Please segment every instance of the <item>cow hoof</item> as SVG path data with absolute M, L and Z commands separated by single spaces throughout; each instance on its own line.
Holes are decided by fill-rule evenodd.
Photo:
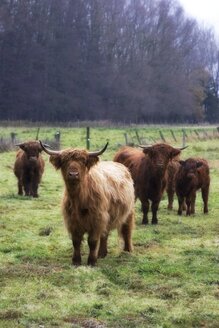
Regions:
M 151 222 L 153 226 L 154 225 L 158 224 L 158 221 L 153 221 Z
M 147 225 L 148 224 L 148 220 L 144 220 L 143 218 L 142 223 L 142 225 Z
M 95 260 L 93 259 L 88 258 L 87 264 L 90 266 L 94 267 L 96 264 L 96 258 Z
M 72 259 L 72 265 L 76 266 L 80 266 L 81 264 L 81 258 L 80 257 L 76 257 Z
M 107 251 L 105 252 L 99 252 L 98 254 L 98 258 L 105 258 L 107 255 Z

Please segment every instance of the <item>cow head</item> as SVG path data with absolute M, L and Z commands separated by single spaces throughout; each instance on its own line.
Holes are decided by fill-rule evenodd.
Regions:
M 47 149 L 44 145 L 40 142 L 43 149 L 46 153 L 50 155 L 50 161 L 57 170 L 60 169 L 62 173 L 65 182 L 67 186 L 75 187 L 79 185 L 81 181 L 83 181 L 84 177 L 91 167 L 97 163 L 99 159 L 98 156 L 102 154 L 106 150 L 108 142 L 102 150 L 94 152 L 89 152 L 85 150 L 73 149 L 68 149 L 61 151 L 55 151 Z
M 182 168 L 183 174 L 184 177 L 190 180 L 196 178 L 198 172 L 198 168 L 200 168 L 203 164 L 203 162 L 197 160 L 191 159 L 187 159 L 186 161 L 180 160 L 179 162 Z
M 181 150 L 185 149 L 187 147 L 179 148 L 175 148 L 167 144 L 156 144 L 152 146 L 141 146 L 143 149 L 144 154 L 148 155 L 148 156 L 151 160 L 153 164 L 156 168 L 164 169 L 165 170 L 170 160 L 172 160 L 172 159 L 180 154 Z
M 16 144 L 16 146 L 19 146 L 21 150 L 23 150 L 28 160 L 30 160 L 32 162 L 36 162 L 39 157 L 39 154 L 42 152 L 42 148 L 39 142 L 37 141 L 29 141 L 27 142 Z

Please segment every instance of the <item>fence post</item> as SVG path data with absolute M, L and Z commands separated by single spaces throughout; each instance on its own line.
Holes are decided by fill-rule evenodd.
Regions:
M 170 131 L 175 142 L 177 142 L 177 139 L 176 138 L 173 130 L 170 130 Z
M 125 144 L 128 145 L 128 140 L 127 133 L 124 133 L 125 140 Z
M 86 147 L 88 151 L 90 148 L 90 127 L 87 127 L 86 130 Z
M 185 147 L 186 143 L 186 135 L 185 130 L 182 130 L 183 133 L 182 138 L 182 147 Z
M 17 134 L 13 132 L 11 134 L 11 141 L 14 146 L 15 143 L 15 139 Z
M 141 144 L 141 141 L 137 130 L 135 130 L 136 135 L 138 143 Z
M 164 143 L 166 143 L 166 141 L 162 132 L 163 131 L 159 131 L 160 136 Z

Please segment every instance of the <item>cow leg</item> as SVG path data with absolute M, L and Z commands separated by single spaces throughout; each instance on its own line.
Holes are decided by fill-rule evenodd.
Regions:
M 166 207 L 170 210 L 174 209 L 173 208 L 174 194 L 174 190 L 170 188 L 170 189 L 167 190 L 168 200 L 168 207 Z
M 131 213 L 128 218 L 127 222 L 122 225 L 121 230 L 121 234 L 124 241 L 124 251 L 131 252 L 133 248 L 132 245 L 132 233 L 134 222 L 134 213 Z
M 147 223 L 148 225 L 148 217 L 149 205 L 149 201 L 147 200 L 145 201 L 141 201 L 142 205 L 142 209 L 143 215 L 142 224 L 146 225 Z
M 99 258 L 103 258 L 106 257 L 107 253 L 108 253 L 107 248 L 107 246 L 108 234 L 107 234 L 103 236 L 101 236 L 100 240 L 100 244 L 99 248 L 98 255 Z
M 184 197 L 178 195 L 178 215 L 182 215 L 184 201 Z
M 19 179 L 18 182 L 18 195 L 23 195 L 22 181 Z
M 187 206 L 186 215 L 189 216 L 191 215 L 191 198 L 190 197 L 186 197 L 186 204 Z
M 39 197 L 38 196 L 38 184 L 32 184 L 32 186 L 31 195 L 35 198 Z
M 206 187 L 201 189 L 203 202 L 204 202 L 204 212 L 205 214 L 208 213 L 208 198 L 209 190 L 209 186 Z
M 87 264 L 93 266 L 95 266 L 97 259 L 97 255 L 98 249 L 100 238 L 94 237 L 93 235 L 89 235 L 88 238 L 88 243 L 90 251 L 88 258 Z
M 191 200 L 191 214 L 195 214 L 195 205 L 196 197 L 196 193 L 194 193 L 193 195 L 192 193 Z
M 152 201 L 151 209 L 152 211 L 152 224 L 158 224 L 157 211 L 158 211 L 159 203 L 161 201 L 156 200 L 158 201 Z
M 30 187 L 30 182 L 28 178 L 24 179 L 23 183 L 25 194 L 25 196 L 30 196 L 31 186 Z
M 81 265 L 81 255 L 80 250 L 82 239 L 82 235 L 74 233 L 76 234 L 72 235 L 72 240 L 73 246 L 74 252 L 73 250 L 72 264 L 76 266 Z

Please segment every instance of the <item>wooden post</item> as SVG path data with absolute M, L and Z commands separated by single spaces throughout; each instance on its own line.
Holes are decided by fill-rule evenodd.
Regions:
M 60 131 L 57 131 L 54 136 L 56 142 L 59 143 L 60 143 L 60 135 L 61 135 Z
M 128 140 L 127 133 L 124 133 L 125 140 L 125 144 L 128 145 Z
M 138 143 L 141 144 L 141 141 L 137 130 L 135 130 L 136 135 Z
M 162 132 L 163 131 L 159 131 L 160 136 L 164 143 L 166 143 L 166 141 Z
M 36 136 L 36 140 L 38 140 L 39 135 L 40 127 L 38 127 Z
M 90 148 L 90 127 L 87 127 L 86 130 L 86 147 L 88 151 Z
M 15 143 L 15 139 L 17 134 L 13 132 L 11 134 L 11 141 L 14 146 Z
M 185 147 L 186 143 L 186 135 L 185 130 L 182 130 L 183 133 L 182 138 L 182 147 Z
M 177 142 L 177 139 L 176 138 L 173 130 L 170 130 L 170 131 L 175 142 Z

